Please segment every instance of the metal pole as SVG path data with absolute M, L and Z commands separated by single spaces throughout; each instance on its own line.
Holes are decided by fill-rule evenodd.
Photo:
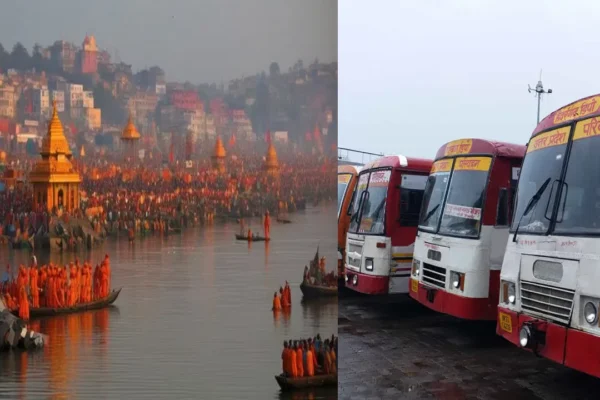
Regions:
M 538 94 L 538 98 L 537 113 L 537 124 L 539 124 L 540 120 L 540 110 L 541 98 L 541 94 Z

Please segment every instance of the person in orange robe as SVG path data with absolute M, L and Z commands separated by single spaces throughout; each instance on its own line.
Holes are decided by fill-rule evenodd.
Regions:
M 280 311 L 282 308 L 281 301 L 279 297 L 275 291 L 273 301 L 273 305 L 272 310 L 275 311 Z
M 93 284 L 92 293 L 93 298 L 95 301 L 98 297 L 99 285 L 98 286 L 99 278 L 99 267 L 97 264 L 94 269 L 93 275 L 93 279 L 92 284 Z
M 268 209 L 265 213 L 264 222 L 264 224 L 265 238 L 268 239 L 270 238 L 270 230 L 271 220 Z
M 314 376 L 314 369 L 315 371 L 314 362 L 314 354 L 312 350 L 307 345 L 306 354 L 306 376 L 310 377 Z
M 27 293 L 25 286 L 21 286 L 20 288 L 19 301 L 19 316 L 22 320 L 27 321 L 29 320 L 29 303 Z
M 323 362 L 324 372 L 325 374 L 329 374 L 333 373 L 332 370 L 331 359 L 330 354 L 328 349 L 329 345 L 327 339 L 324 344 L 324 346 L 322 350 L 323 352 Z
M 337 373 L 337 368 L 336 361 L 337 357 L 334 350 L 333 346 L 329 345 L 331 346 L 329 349 L 329 354 L 331 362 L 331 369 L 332 373 Z
M 291 377 L 296 378 L 294 377 L 298 377 L 297 364 L 297 354 L 295 350 L 296 349 L 292 347 L 289 353 L 290 357 Z
M 298 377 L 304 377 L 303 358 L 303 353 L 302 349 L 301 344 L 295 346 L 296 350 L 296 355 L 297 371 Z
M 108 294 L 108 275 L 105 263 L 101 268 L 101 294 L 102 298 L 106 297 Z
M 39 303 L 39 299 L 38 276 L 38 272 L 37 267 L 32 267 L 30 273 L 30 287 L 32 299 L 32 305 L 35 309 L 40 307 Z
M 286 298 L 287 302 L 291 307 L 291 290 L 288 282 L 286 281 L 284 289 L 285 294 L 286 292 Z
M 105 254 L 105 258 L 104 261 L 106 264 L 108 282 L 107 283 L 107 292 L 106 294 L 107 296 L 110 291 L 111 285 L 111 272 L 110 259 L 108 255 L 109 254 Z

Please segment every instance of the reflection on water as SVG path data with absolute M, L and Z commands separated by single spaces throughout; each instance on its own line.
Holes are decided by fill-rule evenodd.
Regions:
M 308 399 L 336 399 L 336 388 L 294 393 L 281 393 L 273 376 L 280 372 L 282 340 L 337 333 L 337 299 L 303 302 L 299 288 L 304 266 L 313 257 L 317 244 L 328 260 L 328 269 L 335 268 L 336 246 L 335 207 L 328 206 L 295 214 L 293 224 L 272 224 L 272 242 L 243 243 L 234 241 L 234 234 L 240 229 L 234 223 L 193 228 L 181 235 L 140 240 L 131 245 L 126 241 L 109 241 L 102 249 L 77 257 L 96 263 L 108 252 L 113 266 L 113 286 L 124 288 L 114 308 L 39 320 L 31 323 L 33 329 L 49 335 L 49 345 L 40 352 L 28 353 L 15 352 L 0 355 L 0 398 L 112 398 L 147 399 L 151 398 Z M 270 310 L 272 295 L 287 279 L 292 290 L 292 311 L 274 313 Z M 2 251 L 0 264 L 28 262 L 29 253 Z M 51 261 L 65 263 L 75 258 L 73 254 L 54 255 Z M 38 254 L 38 263 L 49 262 L 50 255 Z

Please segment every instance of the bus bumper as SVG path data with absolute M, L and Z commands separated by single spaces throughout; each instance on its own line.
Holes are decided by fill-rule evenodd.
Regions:
M 410 296 L 423 305 L 435 311 L 453 316 L 459 318 L 470 320 L 495 320 L 497 316 L 497 307 L 490 304 L 490 298 L 469 298 L 450 293 L 440 288 L 429 287 L 411 278 L 410 287 Z
M 498 316 L 497 333 L 515 345 L 545 358 L 579 371 L 600 378 L 600 337 L 591 334 L 543 320 L 537 319 L 498 306 Z M 520 332 L 523 326 L 528 326 L 535 337 L 528 348 L 522 348 L 520 341 Z
M 378 294 L 387 294 L 389 285 L 389 277 L 385 276 L 380 276 L 368 275 L 346 269 L 345 272 L 345 284 L 346 288 L 365 294 L 377 295 Z

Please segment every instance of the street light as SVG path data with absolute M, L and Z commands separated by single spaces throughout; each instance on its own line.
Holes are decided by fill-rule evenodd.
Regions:
M 535 98 L 536 96 L 538 101 L 537 108 L 537 124 L 539 124 L 540 120 L 540 108 L 541 98 L 543 94 L 549 94 L 553 93 L 552 89 L 544 90 L 543 83 L 542 85 L 541 77 L 542 71 L 540 71 L 540 78 L 535 88 L 531 88 L 530 84 L 529 86 L 528 84 L 528 91 L 529 93 L 534 92 L 535 94 Z

